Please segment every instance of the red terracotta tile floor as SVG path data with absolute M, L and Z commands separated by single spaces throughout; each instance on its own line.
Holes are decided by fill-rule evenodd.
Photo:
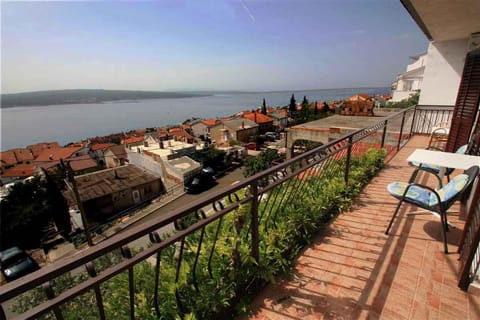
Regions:
M 388 236 L 384 233 L 398 201 L 387 193 L 386 186 L 393 181 L 408 181 L 413 169 L 405 161 L 415 148 L 424 148 L 428 142 L 428 137 L 414 136 L 372 181 L 364 190 L 352 209 L 338 216 L 324 234 L 320 235 L 312 245 L 304 249 L 297 260 L 290 279 L 280 279 L 277 283 L 267 286 L 252 302 L 249 312 L 239 319 L 303 319 L 480 319 L 480 295 L 477 288 L 471 288 L 467 294 L 457 287 L 459 267 L 457 248 L 464 222 L 458 219 L 459 205 L 453 206 L 449 221 L 458 227 L 448 231 L 449 255 L 444 253 L 439 219 L 430 214 L 406 216 L 406 212 L 419 211 L 416 207 L 403 204 Z M 417 182 L 425 183 L 428 176 L 417 177 Z

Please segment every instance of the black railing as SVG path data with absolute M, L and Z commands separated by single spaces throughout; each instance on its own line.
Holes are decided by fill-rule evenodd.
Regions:
M 21 318 L 37 318 L 43 316 L 60 319 L 65 315 L 81 311 L 82 319 L 127 318 L 146 318 L 145 312 L 151 312 L 154 317 L 173 318 L 194 313 L 200 318 L 217 317 L 240 299 L 238 293 L 252 291 L 260 280 L 267 281 L 277 274 L 289 268 L 292 254 L 331 217 L 345 208 L 347 196 L 359 192 L 360 181 L 366 181 L 383 158 L 368 150 L 386 150 L 387 160 L 407 142 L 414 126 L 414 108 L 410 108 L 383 119 L 373 126 L 356 131 L 253 176 L 225 189 L 195 201 L 155 219 L 117 234 L 68 258 L 42 268 L 38 271 L 3 286 L 0 295 L 0 319 L 6 318 L 5 305 L 23 304 Z M 29 294 L 27 299 L 21 297 Z

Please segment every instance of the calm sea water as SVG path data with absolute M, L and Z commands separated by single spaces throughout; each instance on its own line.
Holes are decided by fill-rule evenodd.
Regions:
M 106 135 L 113 133 L 149 127 L 157 127 L 172 124 L 178 124 L 191 117 L 210 118 L 228 116 L 240 111 L 255 108 L 262 104 L 262 98 L 266 99 L 267 105 L 288 105 L 292 92 L 300 103 L 305 95 L 311 101 L 322 101 L 346 98 L 357 93 L 366 93 L 371 95 L 390 92 L 388 88 L 351 88 L 308 91 L 218 94 L 212 96 L 204 97 L 173 99 L 159 99 L 118 102 L 110 102 L 95 104 L 79 104 L 26 107 L 20 107 L 1 109 L 1 150 L 6 150 L 14 148 L 22 148 L 28 145 L 43 142 L 57 141 L 62 145 L 91 137 Z

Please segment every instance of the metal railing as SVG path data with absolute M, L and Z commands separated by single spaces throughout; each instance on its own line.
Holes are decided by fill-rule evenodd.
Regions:
M 432 132 L 432 128 L 439 124 L 443 123 L 450 124 L 453 114 L 454 106 L 417 106 L 415 114 L 415 122 L 412 128 L 412 133 L 423 134 L 429 134 Z
M 252 289 L 259 279 L 269 280 L 273 273 L 286 269 L 289 265 L 284 253 L 293 251 L 308 234 L 316 231 L 320 225 L 342 209 L 342 199 L 346 192 L 353 192 L 358 178 L 362 175 L 361 161 L 369 149 L 385 149 L 389 160 L 408 140 L 416 122 L 415 108 L 409 108 L 382 120 L 373 126 L 356 131 L 248 178 L 234 185 L 195 201 L 146 223 L 121 232 L 92 247 L 3 286 L 0 295 L 0 319 L 6 319 L 3 307 L 27 293 L 35 291 L 41 297 L 38 304 L 13 317 L 25 319 L 42 317 L 62 319 L 80 305 L 77 301 L 84 299 L 97 306 L 83 309 L 82 318 L 144 318 L 142 304 L 158 318 L 183 317 L 192 312 L 192 305 L 198 304 L 218 316 L 239 298 L 238 293 Z M 218 297 L 228 297 L 227 301 L 215 301 L 220 308 L 213 311 L 207 300 L 212 293 L 219 291 Z M 61 287 L 59 283 L 67 274 L 82 280 Z M 135 275 L 142 270 L 148 273 L 149 281 L 141 280 Z M 286 248 L 278 253 L 272 249 L 279 242 Z M 121 290 L 111 284 L 115 278 L 124 285 Z M 294 232 L 287 232 L 290 223 L 299 226 Z M 308 204 L 308 212 L 299 212 L 300 206 Z M 200 314 L 200 318 L 211 318 L 212 314 Z M 147 285 L 151 292 L 138 292 Z M 111 261 L 102 264 L 101 259 Z M 270 269 L 263 269 L 266 264 Z

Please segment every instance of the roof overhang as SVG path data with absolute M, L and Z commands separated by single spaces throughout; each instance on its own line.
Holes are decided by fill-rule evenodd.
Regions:
M 434 41 L 441 41 L 463 39 L 469 38 L 472 33 L 480 32 L 480 1 L 476 0 L 464 0 L 460 1 L 444 0 L 438 0 L 434 1 L 428 0 L 400 0 L 403 5 L 417 24 L 421 29 L 429 40 Z

